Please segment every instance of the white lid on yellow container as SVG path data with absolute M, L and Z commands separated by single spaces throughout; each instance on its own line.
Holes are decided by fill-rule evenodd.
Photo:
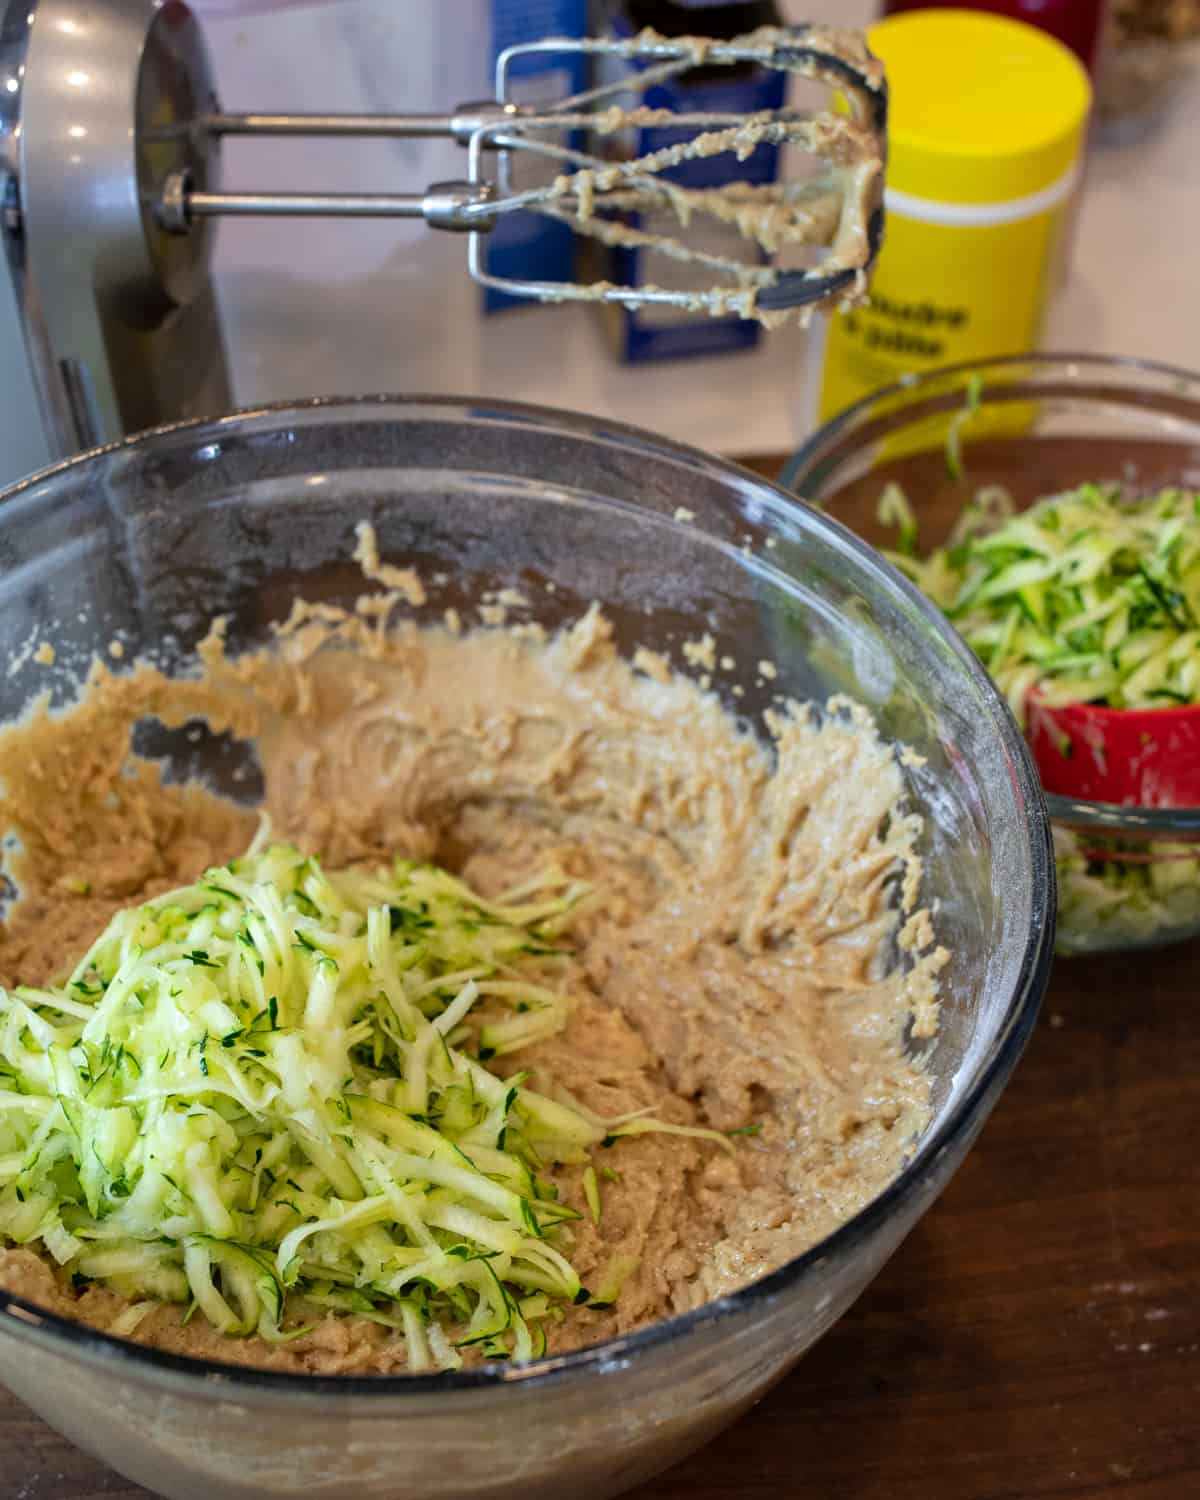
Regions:
M 890 101 L 888 183 L 890 193 L 945 204 L 999 204 L 1052 191 L 1069 180 L 1079 156 L 1091 98 L 1090 81 L 1081 63 L 1065 45 L 1026 23 L 987 13 L 948 9 L 903 12 L 869 28 L 869 44 L 887 68 Z

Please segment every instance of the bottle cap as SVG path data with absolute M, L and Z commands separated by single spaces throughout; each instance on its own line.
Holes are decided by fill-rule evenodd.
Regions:
M 887 68 L 890 95 L 888 184 L 894 191 L 952 205 L 1002 203 L 1047 191 L 1071 171 L 1079 155 L 1092 94 L 1087 73 L 1073 53 L 1056 39 L 1023 22 L 989 14 L 955 9 L 930 9 L 897 14 L 868 29 L 869 44 Z

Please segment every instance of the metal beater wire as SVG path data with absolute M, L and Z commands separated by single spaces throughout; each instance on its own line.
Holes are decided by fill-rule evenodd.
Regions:
M 196 119 L 191 128 L 216 135 L 450 137 L 469 148 L 466 180 L 432 185 L 423 194 L 195 192 L 185 173 L 169 174 L 155 206 L 164 228 L 186 234 L 195 219 L 226 214 L 353 216 L 421 218 L 431 227 L 467 231 L 469 274 L 484 286 L 541 300 L 666 305 L 719 314 L 759 315 L 829 303 L 861 291 L 881 241 L 886 92 L 881 69 L 858 34 L 802 26 L 761 31 L 729 42 L 680 41 L 645 33 L 628 40 L 549 38 L 507 49 L 496 62 L 496 100 L 462 107 L 450 115 L 351 116 L 218 113 Z M 681 291 L 653 286 L 586 285 L 492 276 L 484 266 L 483 236 L 503 214 L 528 209 L 543 213 L 599 241 L 702 266 L 727 281 L 707 291 Z M 784 108 L 753 115 L 646 108 L 645 91 L 701 67 L 742 63 L 804 75 L 842 93 L 849 113 L 808 113 Z M 777 183 L 747 192 L 744 182 L 697 190 L 662 175 L 685 160 L 731 152 L 746 156 L 760 144 L 794 146 L 827 163 L 827 175 L 816 184 Z M 514 66 L 525 56 L 557 53 L 614 58 L 639 65 L 544 108 L 521 107 L 511 98 Z M 640 215 L 649 210 L 672 213 L 682 230 L 694 215 L 706 213 L 733 227 L 750 249 L 748 260 L 692 248 L 677 234 L 651 232 Z M 665 127 L 695 135 L 634 159 L 609 158 L 570 142 L 577 131 L 611 138 L 618 130 Z M 511 176 L 517 151 L 566 169 L 549 182 L 518 191 Z M 820 263 L 803 270 L 778 269 L 765 261 L 764 252 L 785 242 L 826 251 Z

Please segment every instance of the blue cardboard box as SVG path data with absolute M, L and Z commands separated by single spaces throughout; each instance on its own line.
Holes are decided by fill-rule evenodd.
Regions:
M 649 306 L 630 311 L 616 305 L 602 309 L 607 328 L 620 358 L 630 363 L 748 348 L 756 344 L 762 331 L 756 322 L 738 317 L 711 318 L 669 307 Z M 673 80 L 648 88 L 643 100 L 650 108 L 745 114 L 784 106 L 787 79 L 777 70 L 758 69 L 743 75 L 705 77 L 702 81 Z M 779 148 L 765 144 L 740 163 L 731 153 L 682 163 L 662 174 L 693 190 L 718 187 L 735 180 L 764 185 L 776 180 L 779 168 Z M 714 284 L 711 270 L 681 266 L 635 248 L 618 247 L 607 250 L 607 279 L 630 286 L 650 282 L 674 289 L 707 289 Z M 752 252 L 732 228 L 696 216 L 683 232 L 672 214 L 665 211 L 660 229 L 695 248 L 745 257 Z M 640 156 L 689 138 L 692 132 L 659 127 L 640 130 L 635 153 Z M 631 28 L 619 19 L 613 24 L 617 35 L 629 35 Z M 658 225 L 639 221 L 639 227 L 657 229 Z
M 490 275 L 560 281 L 575 280 L 575 237 L 568 226 L 530 211 L 502 215 L 485 242 L 485 265 Z M 492 0 L 491 65 L 507 47 L 550 37 L 582 37 L 587 33 L 587 0 Z M 534 54 L 518 61 L 512 72 L 514 96 L 519 103 L 541 103 L 564 98 L 586 87 L 586 59 L 579 53 Z M 488 314 L 509 308 L 537 305 L 485 287 L 482 306 Z

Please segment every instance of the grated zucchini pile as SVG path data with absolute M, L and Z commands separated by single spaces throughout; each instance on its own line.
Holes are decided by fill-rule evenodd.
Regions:
M 611 1303 L 632 1267 L 618 1258 L 592 1293 L 582 1287 L 566 1253 L 565 1224 L 580 1217 L 547 1178 L 555 1165 L 587 1164 L 592 1147 L 647 1130 L 700 1135 L 730 1145 L 720 1134 L 637 1117 L 609 1122 L 528 1088 L 520 1071 L 501 1078 L 498 1060 L 564 1028 L 571 1010 L 560 933 L 590 899 L 588 888 L 554 869 L 491 903 L 439 868 L 398 860 L 390 868 L 329 873 L 292 846 L 267 844 L 265 831 L 246 854 L 188 886 L 116 915 L 63 985 L 0 989 L 0 1240 L 43 1249 L 73 1278 L 101 1282 L 131 1300 L 124 1334 L 157 1299 L 185 1303 L 224 1334 L 294 1339 L 325 1309 L 370 1318 L 402 1334 L 410 1371 L 456 1368 L 470 1349 L 488 1359 L 531 1358 L 546 1350 L 546 1330 L 571 1303 Z M 585 1171 L 586 1208 L 600 1215 L 595 1171 Z
M 943 610 L 984 664 L 1022 724 L 1031 691 L 1051 706 L 1082 702 L 1114 707 L 1161 708 L 1200 701 L 1200 492 L 1170 487 L 1144 498 L 1129 496 L 1116 484 L 1089 484 L 1041 499 L 1019 514 L 1003 488 L 981 488 L 964 507 L 945 546 L 920 556 L 919 526 L 903 490 L 891 483 L 880 496 L 878 519 L 896 530 L 896 549 L 885 554 Z M 1200 861 L 1193 846 L 1162 841 L 1130 843 L 1055 827 L 1059 952 L 1076 953 L 1111 946 L 1114 940 L 1142 944 L 1200 922 Z
M 988 669 L 1021 722 L 1031 689 L 1051 706 L 1082 702 L 1118 707 L 1158 708 L 1200 700 L 1200 492 L 1168 487 L 1147 498 L 1130 497 L 1116 484 L 1088 484 L 1042 499 L 1016 515 L 1009 494 L 999 487 L 983 488 L 966 504 L 946 545 L 920 557 L 918 523 L 901 489 L 889 484 L 879 502 L 879 521 L 897 528 L 897 547 L 887 554 L 947 615 Z

